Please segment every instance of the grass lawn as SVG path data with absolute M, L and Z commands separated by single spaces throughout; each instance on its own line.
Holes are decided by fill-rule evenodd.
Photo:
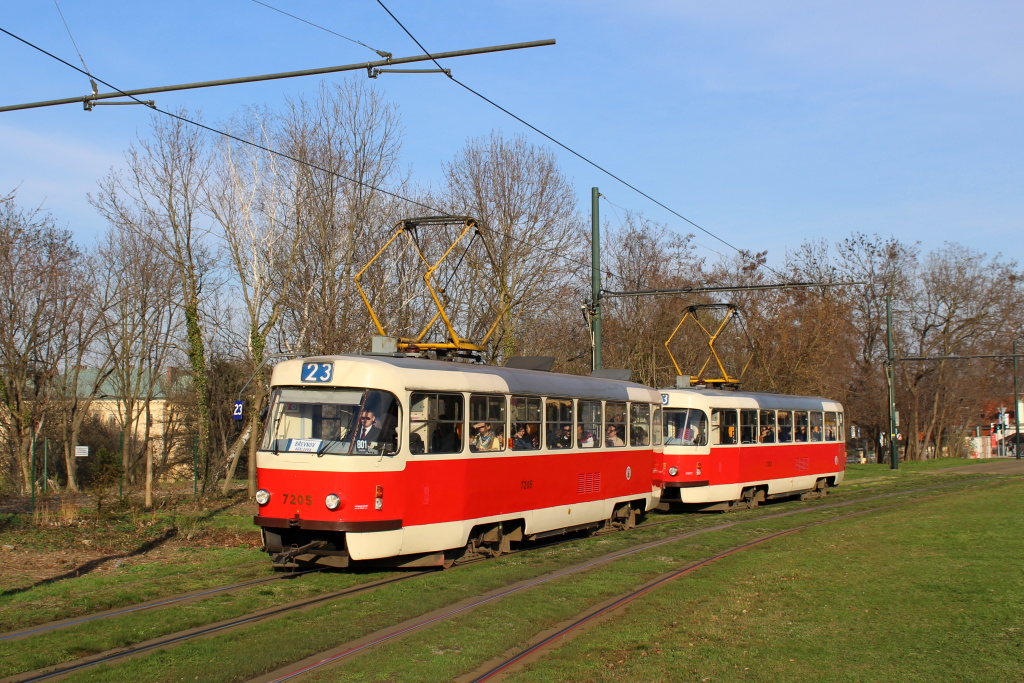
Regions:
M 554 652 L 512 676 L 509 680 L 752 681 L 1024 681 L 1024 544 L 1020 544 L 1024 508 L 1013 503 L 1024 495 L 1024 483 L 1014 482 L 991 490 L 961 493 L 814 528 L 755 547 L 694 572 L 633 603 L 625 613 L 583 633 Z
M 985 490 L 969 491 L 975 475 L 937 472 L 933 462 L 907 463 L 895 472 L 884 465 L 865 465 L 844 488 L 860 497 L 872 490 L 893 493 L 934 483 L 951 484 L 928 494 L 942 497 L 802 531 L 743 552 L 675 581 L 514 676 L 528 680 L 699 680 L 748 679 L 881 680 L 886 679 L 1023 680 L 1020 621 L 1022 585 L 1001 579 L 1022 557 L 1013 531 L 1023 519 L 1005 503 L 1024 492 L 1020 483 L 978 482 Z M 747 520 L 738 526 L 673 543 L 512 596 L 373 650 L 338 667 L 319 670 L 306 680 L 451 680 L 604 599 L 621 594 L 658 575 L 755 538 L 799 524 L 891 504 L 898 499 L 865 500 L 853 506 L 815 511 L 814 501 L 781 509 L 800 510 L 797 516 L 757 521 L 768 509 L 723 515 L 679 516 L 677 527 L 654 527 L 526 553 L 427 577 L 121 663 L 72 675 L 73 680 L 243 680 L 435 608 L 619 548 L 685 530 Z M 235 537 L 211 522 L 242 514 L 224 509 L 174 511 L 173 526 L 182 531 L 196 518 L 198 536 L 154 565 L 121 567 L 101 574 L 0 594 L 0 612 L 53 616 L 62 609 L 75 613 L 131 602 L 195 584 L 269 573 L 264 556 L 251 546 L 215 549 L 210 542 Z M 343 573 L 312 576 L 307 587 L 260 586 L 186 606 L 104 622 L 103 633 L 90 633 L 91 625 L 0 646 L 3 675 L 167 632 L 360 581 L 359 576 Z M 124 519 L 104 536 L 88 531 L 110 551 L 131 545 L 121 538 L 144 520 Z M 20 545 L 50 545 L 40 532 L 23 527 Z M 963 668 L 971 649 L 984 653 L 984 667 Z M 951 625 L 957 628 L 939 644 L 926 639 Z M 167 522 L 158 519 L 144 530 L 150 534 Z M 943 659 L 963 650 L 956 667 Z M 964 632 L 974 642 L 961 648 Z

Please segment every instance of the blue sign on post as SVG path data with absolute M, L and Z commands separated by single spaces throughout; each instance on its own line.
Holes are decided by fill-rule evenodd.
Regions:
M 244 401 L 240 400 L 235 402 L 234 403 L 233 414 L 232 416 L 234 420 L 243 420 L 243 413 Z

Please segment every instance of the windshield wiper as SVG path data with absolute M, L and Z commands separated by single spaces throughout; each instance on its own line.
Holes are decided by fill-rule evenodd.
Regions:
M 283 416 L 284 412 L 282 409 L 278 414 L 275 420 L 272 434 L 274 438 L 273 439 L 274 446 L 273 447 L 273 452 L 275 456 L 279 455 L 279 450 L 278 446 L 279 440 L 277 437 L 279 424 Z

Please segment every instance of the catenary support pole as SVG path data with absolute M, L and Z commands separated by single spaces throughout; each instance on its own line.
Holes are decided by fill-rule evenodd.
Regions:
M 593 360 L 592 367 L 594 371 L 602 368 L 601 296 L 600 247 L 599 192 L 598 187 L 592 187 L 592 303 L 593 307 L 591 319 L 593 346 Z
M 1014 453 L 1016 459 L 1021 459 L 1021 454 L 1022 446 L 1020 438 L 1020 412 L 1019 407 L 1020 403 L 1018 387 L 1017 358 L 1017 341 L 1013 341 L 1013 372 L 1014 404 L 1013 408 L 1014 412 L 1015 431 L 1014 442 Z
M 899 468 L 899 459 L 897 443 L 897 431 L 895 405 L 894 368 L 894 361 L 892 327 L 891 297 L 887 295 L 886 300 L 887 328 L 887 351 L 886 372 L 888 388 L 889 420 L 890 468 L 894 470 Z

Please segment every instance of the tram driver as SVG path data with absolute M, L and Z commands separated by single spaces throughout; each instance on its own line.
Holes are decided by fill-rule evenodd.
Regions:
M 347 434 L 354 440 L 354 452 L 361 453 L 369 453 L 374 451 L 375 446 L 380 439 L 381 429 L 377 426 L 375 413 L 373 409 L 364 408 L 360 413 L 358 418 L 356 427 Z

